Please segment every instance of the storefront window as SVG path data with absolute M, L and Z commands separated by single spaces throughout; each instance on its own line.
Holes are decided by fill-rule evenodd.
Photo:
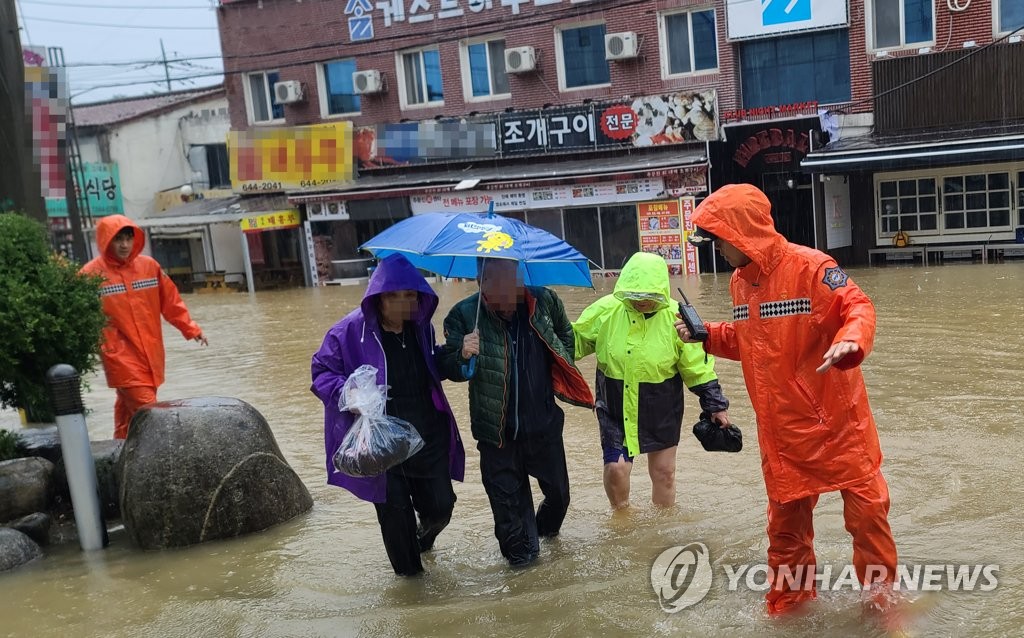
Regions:
M 1010 189 L 1008 172 L 986 174 L 946 177 L 943 182 L 944 225 L 946 230 L 1010 227 Z
M 565 240 L 572 245 L 591 261 L 591 269 L 600 269 L 604 267 L 601 251 L 600 227 L 598 221 L 598 208 L 577 208 L 564 210 L 565 234 Z
M 637 209 L 635 205 L 625 206 L 604 207 L 600 208 L 600 223 L 603 240 L 604 258 L 603 262 L 606 269 L 620 269 L 630 257 L 639 250 L 639 244 L 637 222 Z
M 1017 183 L 1016 181 L 1017 190 L 1018 226 L 1024 226 L 1024 171 L 1017 173 Z
M 936 182 L 933 178 L 884 181 L 880 183 L 880 207 L 881 231 L 885 233 L 895 233 L 899 231 L 937 231 L 937 201 Z
M 537 210 L 529 212 L 527 220 L 530 225 L 543 229 L 560 238 L 563 238 L 562 213 L 561 209 L 548 209 L 544 210 Z

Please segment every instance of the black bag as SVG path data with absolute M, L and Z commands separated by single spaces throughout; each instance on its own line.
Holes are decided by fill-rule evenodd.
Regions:
M 738 452 L 742 450 L 742 434 L 739 428 L 734 425 L 730 425 L 725 428 L 720 427 L 717 423 L 711 421 L 707 412 L 702 412 L 700 420 L 693 427 L 693 433 L 706 451 Z

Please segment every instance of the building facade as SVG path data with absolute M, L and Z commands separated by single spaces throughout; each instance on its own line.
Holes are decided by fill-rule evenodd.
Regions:
M 191 290 L 197 277 L 222 270 L 239 282 L 244 271 L 240 221 L 244 212 L 236 210 L 232 219 L 209 223 L 207 218 L 188 214 L 196 209 L 225 210 L 220 198 L 232 196 L 226 141 L 229 129 L 228 103 L 222 86 L 207 89 L 180 91 L 75 106 L 76 135 L 83 165 L 82 183 L 92 218 L 121 213 L 135 220 L 147 233 L 146 254 L 152 255 L 184 291 Z
M 792 240 L 829 250 L 858 263 L 882 240 L 853 171 L 825 169 L 811 161 L 873 134 L 878 78 L 887 61 L 921 49 L 924 41 L 938 50 L 969 21 L 979 47 L 994 39 L 1016 15 L 1010 0 L 971 4 L 964 12 L 941 0 L 769 0 L 622 0 L 310 0 L 222 1 L 219 17 L 232 131 L 290 129 L 341 123 L 349 127 L 358 178 L 346 183 L 308 183 L 285 189 L 272 182 L 304 216 L 310 264 L 320 261 L 319 278 L 357 274 L 363 266 L 356 248 L 384 227 L 408 215 L 438 210 L 483 211 L 492 200 L 496 211 L 526 220 L 569 240 L 591 259 L 593 269 L 614 271 L 640 246 L 647 227 L 641 212 L 648 203 L 700 198 L 723 183 L 756 183 L 771 197 L 778 228 Z M 703 270 L 722 266 L 704 254 Z

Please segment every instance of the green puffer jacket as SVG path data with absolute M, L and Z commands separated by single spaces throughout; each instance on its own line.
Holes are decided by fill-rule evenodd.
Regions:
M 504 446 L 511 372 L 508 368 L 509 346 L 501 320 L 485 307 L 481 308 L 479 323 L 481 353 L 477 358 L 475 375 L 469 382 L 469 402 L 472 434 L 474 438 L 500 447 Z M 557 398 L 574 405 L 592 408 L 594 401 L 590 388 L 574 363 L 574 333 L 561 301 L 555 293 L 545 288 L 527 287 L 525 299 L 530 316 L 530 323 L 552 354 L 552 384 Z M 445 378 L 454 381 L 466 381 L 461 368 L 467 361 L 461 357 L 464 336 L 472 331 L 477 320 L 478 293 L 458 302 L 450 311 L 444 322 L 446 343 L 441 352 L 440 369 Z

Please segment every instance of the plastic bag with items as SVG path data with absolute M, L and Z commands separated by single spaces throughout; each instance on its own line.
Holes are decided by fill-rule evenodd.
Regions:
M 338 404 L 339 410 L 352 412 L 357 418 L 334 455 L 333 464 L 338 471 L 353 477 L 366 477 L 377 476 L 408 459 L 424 447 L 425 443 L 413 425 L 403 420 L 384 414 L 388 387 L 376 384 L 377 370 L 373 366 L 363 365 L 353 372 L 344 384 Z

